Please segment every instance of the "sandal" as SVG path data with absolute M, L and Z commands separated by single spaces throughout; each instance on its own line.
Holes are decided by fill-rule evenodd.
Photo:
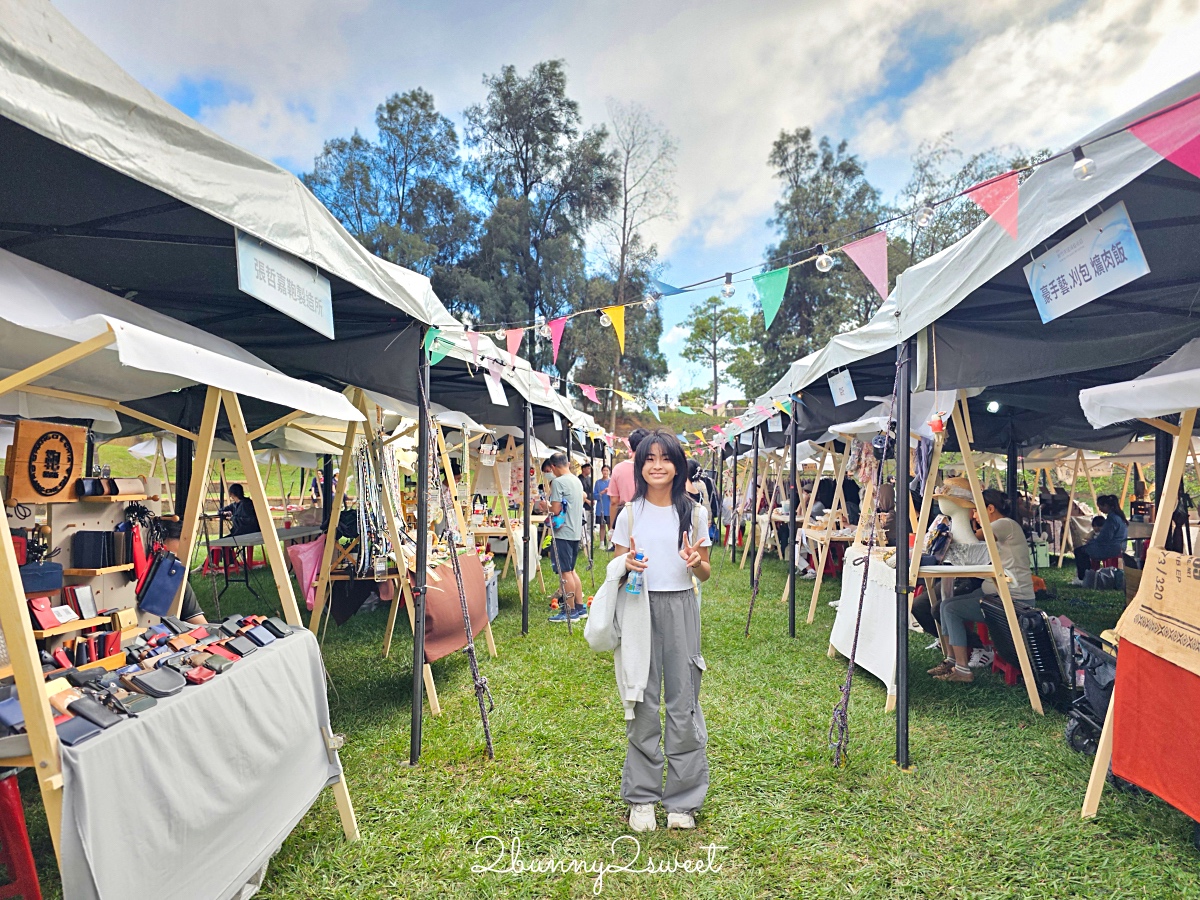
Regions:
M 950 661 L 944 661 L 940 664 L 927 670 L 927 673 L 932 676 L 937 677 L 945 675 L 954 669 L 955 664 Z

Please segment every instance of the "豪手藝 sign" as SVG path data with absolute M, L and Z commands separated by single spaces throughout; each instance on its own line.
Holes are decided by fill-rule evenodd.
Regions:
M 299 259 L 239 231 L 235 231 L 239 289 L 330 339 L 334 338 L 334 327 L 330 281 Z
M 1124 203 L 1120 202 L 1087 224 L 1024 267 L 1024 271 L 1042 322 L 1047 323 L 1127 284 L 1150 271 Z

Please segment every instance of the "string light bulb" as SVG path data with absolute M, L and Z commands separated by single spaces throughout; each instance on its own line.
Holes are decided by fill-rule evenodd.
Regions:
M 833 265 L 833 259 L 826 251 L 825 247 L 821 245 L 821 252 L 816 259 L 815 264 L 816 269 L 822 273 L 826 273 L 830 271 Z
M 646 295 L 642 303 L 642 306 L 645 311 L 649 312 L 653 310 L 657 301 L 662 295 L 654 291 L 650 291 Z
M 1094 160 L 1084 154 L 1082 147 L 1076 146 L 1072 152 L 1074 160 L 1074 164 L 1072 170 L 1074 176 L 1077 180 L 1084 181 L 1091 179 L 1096 174 L 1097 168 Z
M 925 228 L 930 224 L 935 214 L 934 208 L 927 201 L 918 211 L 915 217 L 915 223 L 918 228 Z
M 986 408 L 987 412 L 993 414 L 998 413 L 1002 405 L 997 401 L 994 400 L 987 403 Z
M 610 316 L 605 312 L 601 312 L 600 317 L 600 321 L 602 326 L 607 327 L 612 327 L 612 320 Z
M 725 280 L 721 290 L 722 297 L 728 299 L 734 296 L 736 289 L 732 282 L 732 273 L 725 273 Z

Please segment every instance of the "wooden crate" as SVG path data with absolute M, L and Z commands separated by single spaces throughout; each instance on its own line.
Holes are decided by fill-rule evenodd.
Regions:
M 15 425 L 14 439 L 4 464 L 8 490 L 5 499 L 6 505 L 66 502 L 75 500 L 75 482 L 86 474 L 84 470 L 86 455 L 86 428 L 31 420 L 18 420 Z

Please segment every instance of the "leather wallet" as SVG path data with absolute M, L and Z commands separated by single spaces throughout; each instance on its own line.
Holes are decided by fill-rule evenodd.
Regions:
M 203 665 L 214 672 L 219 673 L 223 672 L 234 664 L 233 661 L 225 657 L 214 654 L 210 654 L 208 658 Z
M 77 716 L 73 716 L 56 725 L 58 737 L 61 743 L 67 746 L 74 746 L 101 733 L 102 729 L 98 726 L 85 718 Z
M 202 627 L 196 627 L 185 633 L 197 641 L 206 639 L 210 636 L 208 630 Z
M 83 717 L 103 730 L 121 721 L 121 717 L 117 714 L 92 698 L 85 696 L 69 704 L 68 710 L 72 715 Z
M 76 481 L 76 495 L 80 497 L 101 496 L 105 494 L 105 485 L 103 479 L 97 478 L 81 478 Z
M 244 657 L 258 649 L 258 645 L 252 640 L 244 636 L 237 636 L 229 639 L 225 644 L 228 649 L 240 657 Z
M 155 706 L 158 701 L 152 696 L 136 693 L 129 698 L 122 700 L 125 706 L 132 714 L 139 714 Z
M 22 728 L 24 724 L 24 716 L 18 698 L 11 697 L 0 702 L 0 725 L 12 731 Z
M 229 649 L 222 643 L 216 643 L 208 645 L 206 649 L 213 654 L 232 663 L 238 660 L 240 657 Z
M 285 638 L 291 635 L 292 631 L 291 627 L 283 620 L 278 617 L 272 616 L 261 623 L 261 625 L 277 638 Z
M 74 669 L 70 669 L 62 674 L 73 687 L 82 687 L 88 685 L 92 685 L 100 681 L 104 674 L 104 670 L 94 669 L 82 670 Z
M 235 615 L 225 618 L 220 624 L 220 628 L 223 633 L 228 636 L 233 637 L 238 635 L 242 627 L 240 617 Z
M 45 630 L 57 627 L 60 623 L 52 611 L 52 602 L 49 596 L 29 598 L 28 604 L 38 629 Z
M 53 658 L 57 664 L 65 668 L 73 668 L 73 663 L 70 657 L 63 648 L 59 647 L 53 653 Z
M 200 651 L 198 651 L 185 657 L 188 664 L 194 666 L 202 666 L 206 664 L 208 660 L 212 657 L 211 653 Z
M 169 628 L 175 635 L 186 633 L 192 630 L 192 626 L 173 616 L 168 615 L 161 618 L 161 623 Z
M 65 713 L 69 712 L 69 705 L 73 702 L 83 698 L 83 694 L 76 688 L 69 688 L 55 694 L 49 698 L 50 705 L 59 713 Z
M 274 642 L 277 638 L 270 631 L 261 625 L 257 625 L 249 630 L 245 635 L 256 644 L 260 646 L 266 646 Z
M 152 671 L 126 676 L 123 680 L 127 687 L 150 696 L 159 698 L 171 696 L 179 692 L 186 684 L 185 678 L 177 671 L 169 667 L 164 666 Z
M 168 641 L 168 646 L 177 651 L 182 650 L 196 643 L 196 639 L 188 634 L 178 634 Z
M 202 684 L 215 676 L 216 672 L 206 667 L 193 667 L 186 672 L 185 677 L 186 681 L 192 684 Z

